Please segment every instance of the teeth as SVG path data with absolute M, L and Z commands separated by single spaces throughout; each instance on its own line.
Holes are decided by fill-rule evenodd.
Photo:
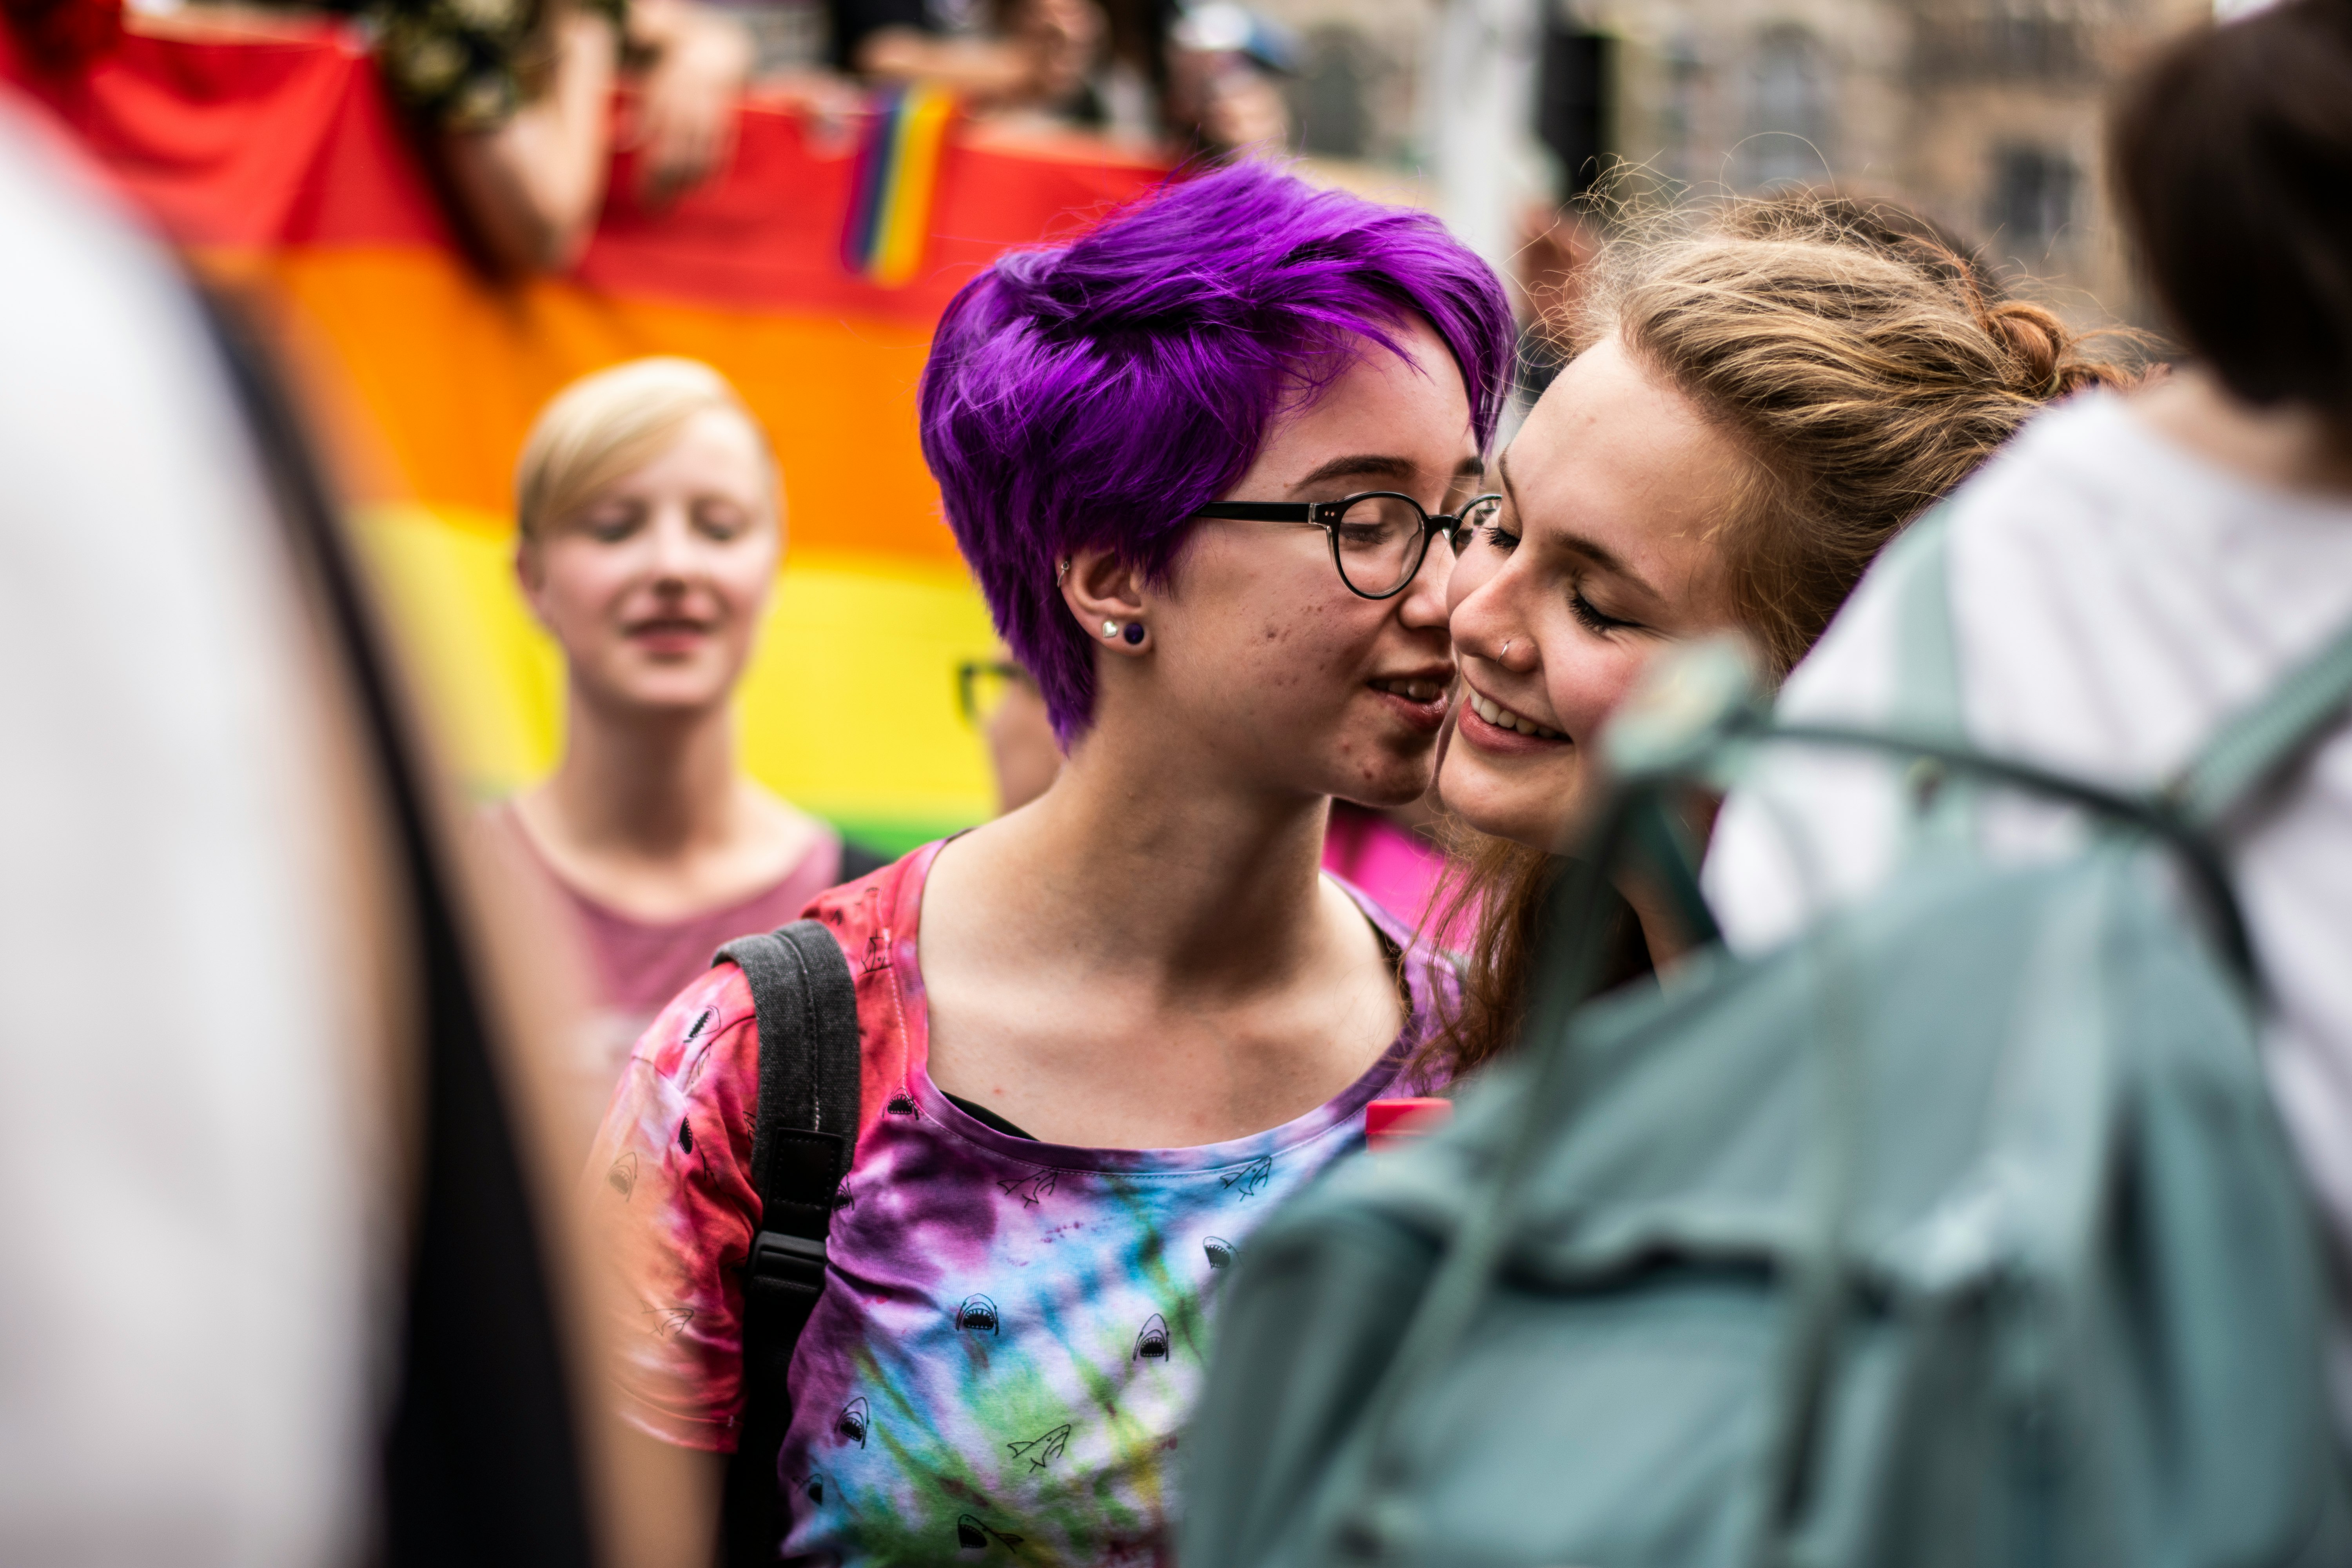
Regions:
M 1444 688 L 1438 683 L 1393 679 L 1374 682 L 1375 688 L 1418 701 L 1433 701 L 1442 694 Z
M 1566 738 L 1562 732 L 1538 724 L 1494 702 L 1474 690 L 1468 693 L 1468 702 L 1483 720 L 1499 728 L 1515 731 L 1539 738 L 1561 740 Z

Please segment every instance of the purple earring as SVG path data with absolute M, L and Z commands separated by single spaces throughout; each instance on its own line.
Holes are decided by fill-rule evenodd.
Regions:
M 1140 622 L 1129 622 L 1125 626 L 1123 633 L 1124 640 L 1130 646 L 1139 645 L 1143 641 L 1147 631 Z

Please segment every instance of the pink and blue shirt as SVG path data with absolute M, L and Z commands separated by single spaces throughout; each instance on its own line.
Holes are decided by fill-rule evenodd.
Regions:
M 916 949 L 921 894 L 936 844 L 867 879 L 823 895 L 807 910 L 835 931 L 856 977 L 863 1042 L 862 1119 L 856 1152 L 831 1228 L 827 1285 L 791 1365 L 794 1418 L 778 1465 L 792 1515 L 783 1557 L 848 1565 L 1002 1560 L 1079 1566 L 1170 1562 L 1177 1454 L 1200 1382 L 1218 1282 L 1265 1215 L 1336 1159 L 1363 1146 L 1366 1103 L 1395 1092 L 1452 973 L 1387 912 L 1357 896 L 1395 958 L 1409 1019 L 1391 1051 L 1338 1097 L 1291 1121 L 1244 1139 L 1181 1150 L 1097 1149 L 1037 1142 L 990 1127 L 949 1100 L 929 1077 L 927 1016 Z M 722 964 L 673 1000 L 635 1047 L 590 1162 L 624 1277 L 624 1412 L 643 1431 L 689 1448 L 731 1451 L 741 1410 L 739 1274 L 760 1215 L 748 1169 L 757 1079 L 756 1015 L 740 972 Z M 1138 1071 L 1150 1071 L 1148 1043 L 1137 1043 Z

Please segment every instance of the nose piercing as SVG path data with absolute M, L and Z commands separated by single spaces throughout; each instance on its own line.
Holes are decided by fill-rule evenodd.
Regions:
M 1498 658 L 1507 658 L 1510 647 L 1514 639 L 1507 638 L 1498 654 Z

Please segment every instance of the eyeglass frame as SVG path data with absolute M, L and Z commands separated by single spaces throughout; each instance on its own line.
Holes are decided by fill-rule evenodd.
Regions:
M 1326 531 L 1334 565 L 1344 587 L 1356 595 L 1373 602 L 1386 601 L 1403 593 L 1413 584 L 1424 562 L 1432 537 L 1442 532 L 1458 552 L 1458 533 L 1465 525 L 1465 515 L 1485 501 L 1502 503 L 1505 498 L 1497 492 L 1484 492 L 1466 500 L 1454 514 L 1429 513 L 1410 495 L 1389 490 L 1355 493 L 1332 501 L 1283 503 L 1232 501 L 1209 503 L 1192 513 L 1197 518 L 1227 521 L 1288 522 L 1318 526 Z M 1393 588 L 1381 593 L 1365 592 L 1350 580 L 1340 559 L 1337 528 L 1346 510 L 1359 502 L 1376 499 L 1394 499 L 1407 503 L 1423 520 L 1419 546 L 1411 566 Z
M 1035 679 L 1025 668 L 1014 661 L 997 659 L 966 659 L 959 662 L 956 669 L 960 711 L 967 724 L 977 728 L 982 721 L 977 700 L 976 686 L 980 676 L 988 675 L 1036 690 Z

